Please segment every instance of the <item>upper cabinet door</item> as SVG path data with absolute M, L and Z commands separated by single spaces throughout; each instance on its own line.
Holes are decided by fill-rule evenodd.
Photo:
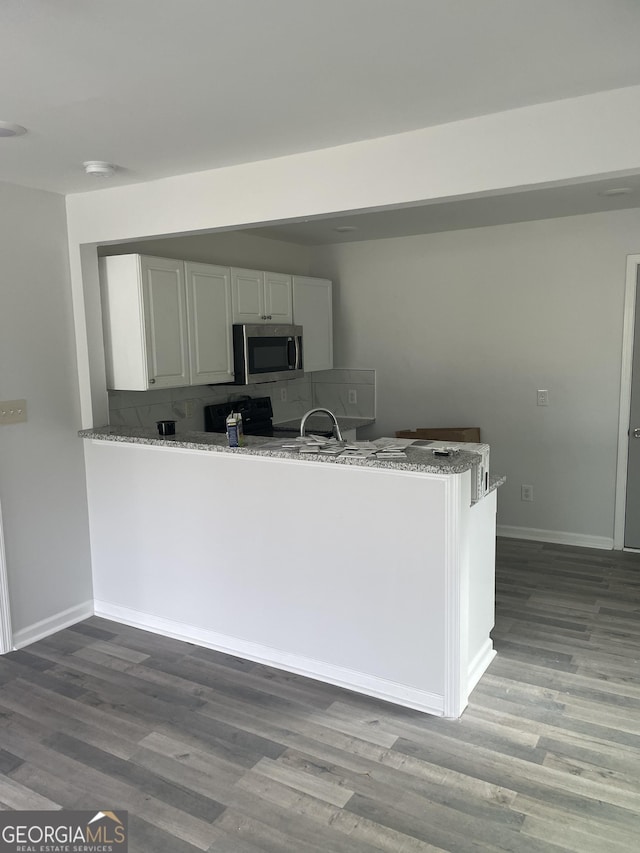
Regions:
M 264 323 L 266 316 L 264 298 L 264 280 L 262 272 L 254 270 L 231 268 L 231 279 L 233 315 L 233 323 L 241 323 L 245 324 L 256 323 Z
M 274 323 L 281 324 L 292 324 L 292 280 L 290 275 L 245 269 L 231 268 L 233 323 L 254 324 Z
M 264 272 L 265 311 L 267 323 L 289 324 L 293 323 L 292 296 L 292 281 L 291 276 L 282 274 Z
M 190 381 L 192 385 L 199 385 L 230 382 L 234 379 L 233 362 L 232 339 L 231 277 L 229 268 L 206 264 L 186 262 L 185 266 L 189 328 L 190 372 Z
M 332 282 L 328 280 L 299 276 L 293 276 L 293 316 L 295 324 L 303 326 L 303 359 L 305 372 L 310 372 L 331 369 L 333 365 L 333 327 L 332 304 Z
M 144 312 L 148 380 L 150 388 L 178 387 L 189 384 L 189 368 L 188 339 L 184 274 L 184 263 L 180 261 L 142 256 L 140 260 L 140 267 Z

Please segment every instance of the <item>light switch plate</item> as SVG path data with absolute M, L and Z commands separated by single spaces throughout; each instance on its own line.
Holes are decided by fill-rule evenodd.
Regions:
M 15 424 L 27 421 L 27 409 L 26 400 L 22 400 L 18 400 L 0 401 L 0 425 Z

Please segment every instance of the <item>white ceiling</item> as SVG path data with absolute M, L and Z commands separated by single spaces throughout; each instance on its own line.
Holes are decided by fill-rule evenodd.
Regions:
M 640 4 L 635 0 L 341 0 L 2 0 L 0 7 L 0 120 L 27 126 L 28 135 L 0 141 L 0 180 L 66 193 L 90 190 L 105 185 L 83 175 L 82 161 L 99 158 L 119 165 L 113 186 L 341 144 L 527 105 L 640 83 Z
M 301 0 L 24 0 L 2 0 L 0 7 L 0 120 L 25 125 L 27 135 L 0 140 L 0 180 L 62 193 L 81 192 L 316 149 L 420 128 L 488 113 L 640 83 L 640 2 L 634 0 Z M 640 206 L 640 177 L 549 188 L 313 220 L 253 230 L 263 236 L 309 244 L 366 240 Z M 84 160 L 104 160 L 117 164 L 117 175 L 107 182 L 85 176 L 82 166 Z M 604 197 L 600 192 L 615 185 L 632 187 L 630 196 Z M 334 230 L 343 224 L 358 229 L 344 234 Z

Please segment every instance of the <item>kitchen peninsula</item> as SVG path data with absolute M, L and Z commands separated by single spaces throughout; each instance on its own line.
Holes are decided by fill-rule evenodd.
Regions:
M 304 455 L 267 449 L 269 439 L 248 436 L 246 447 L 230 449 L 223 435 L 192 432 L 162 440 L 148 430 L 107 427 L 84 431 L 96 613 L 110 619 L 173 636 L 433 714 L 457 718 L 464 710 L 470 693 L 495 654 L 489 634 L 494 616 L 496 477 L 486 495 L 472 503 L 471 475 L 479 457 L 462 450 L 448 457 L 436 457 L 424 447 L 407 447 L 407 460 Z

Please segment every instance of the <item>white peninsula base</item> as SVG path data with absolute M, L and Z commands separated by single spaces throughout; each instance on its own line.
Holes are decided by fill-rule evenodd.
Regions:
M 93 440 L 85 441 L 96 614 L 297 673 L 436 715 L 460 717 L 473 688 L 495 654 L 489 634 L 494 620 L 495 491 L 471 507 L 470 472 L 438 474 L 176 448 Z

